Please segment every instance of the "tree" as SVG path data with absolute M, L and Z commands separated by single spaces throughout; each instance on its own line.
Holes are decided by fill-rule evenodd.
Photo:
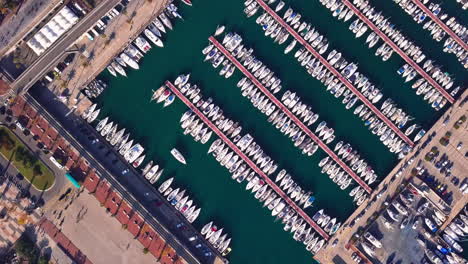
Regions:
M 25 156 L 24 147 L 20 146 L 16 149 L 15 154 L 15 159 L 17 162 L 21 162 L 22 160 L 24 163 Z
M 49 263 L 48 259 L 44 256 L 43 256 L 39 257 L 39 258 L 37 263 L 40 264 L 47 264 Z
M 34 246 L 33 242 L 23 235 L 15 244 L 15 250 L 18 255 L 28 259 L 31 262 L 36 259 L 36 258 L 38 254 L 37 250 Z
M 42 173 L 41 166 L 38 164 L 36 164 L 33 168 L 33 176 L 37 176 L 42 175 Z

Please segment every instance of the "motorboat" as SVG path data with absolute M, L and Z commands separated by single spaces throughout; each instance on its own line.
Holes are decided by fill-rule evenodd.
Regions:
M 129 57 L 126 53 L 122 53 L 121 55 L 120 53 L 120 57 L 126 64 L 134 69 L 138 70 L 139 69 L 139 65 L 138 64 L 134 59 Z
M 157 46 L 160 47 L 164 47 L 164 45 L 161 39 L 155 34 L 150 30 L 149 29 L 145 29 L 144 32 L 145 36 L 152 42 Z

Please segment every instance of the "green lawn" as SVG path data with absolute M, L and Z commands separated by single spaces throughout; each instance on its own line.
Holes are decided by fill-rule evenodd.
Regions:
M 0 127 L 0 151 L 6 159 L 11 160 L 11 164 L 18 169 L 19 172 L 26 178 L 39 190 L 45 190 L 51 186 L 55 182 L 55 177 L 51 170 L 39 159 L 36 156 L 28 147 L 23 144 L 19 138 L 6 127 Z

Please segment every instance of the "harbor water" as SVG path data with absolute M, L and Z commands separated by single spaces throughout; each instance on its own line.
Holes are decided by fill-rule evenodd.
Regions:
M 326 92 L 324 86 L 307 74 L 291 54 L 283 55 L 285 45 L 279 46 L 265 36 L 254 18 L 247 19 L 243 13 L 243 1 L 194 1 L 193 7 L 181 6 L 180 12 L 185 18 L 175 22 L 174 30 L 163 36 L 165 48 L 154 48 L 142 59 L 139 71 L 129 70 L 127 78 L 121 77 L 116 78 L 104 71 L 100 77 L 106 80 L 110 86 L 96 101 L 102 109 L 99 119 L 109 116 L 111 120 L 130 131 L 134 140 L 145 146 L 147 157 L 145 163 L 151 159 L 164 168 L 165 172 L 155 187 L 170 177 L 176 177 L 173 185 L 184 188 L 198 206 L 202 207 L 201 215 L 194 224 L 198 229 L 212 220 L 232 237 L 231 246 L 233 250 L 229 256 L 230 263 L 312 263 L 312 256 L 301 243 L 294 241 L 291 234 L 284 232 L 280 223 L 275 223 L 269 211 L 261 206 L 245 186 L 232 180 L 227 170 L 218 164 L 212 156 L 206 154 L 210 143 L 203 145 L 193 141 L 192 137 L 183 135 L 179 123 L 180 116 L 188 109 L 178 100 L 168 108 L 150 102 L 152 91 L 156 89 L 166 80 L 173 80 L 181 73 L 191 73 L 191 82 L 200 85 L 204 96 L 211 96 L 216 104 L 222 107 L 226 116 L 241 123 L 244 133 L 250 133 L 264 150 L 285 169 L 307 190 L 313 191 L 317 199 L 313 207 L 305 210 L 311 216 L 322 207 L 330 215 L 344 221 L 356 208 L 347 192 L 342 191 L 325 175 L 320 173 L 318 163 L 326 154 L 320 150 L 311 157 L 303 156 L 291 141 L 268 123 L 265 116 L 253 107 L 247 99 L 241 96 L 236 84 L 243 75 L 238 71 L 229 79 L 220 76 L 210 63 L 204 63 L 201 51 L 208 43 L 208 38 L 221 23 L 229 30 L 242 34 L 245 44 L 254 48 L 254 54 L 278 74 L 283 82 L 283 91 L 289 89 L 298 93 L 335 131 L 337 138 L 330 146 L 334 146 L 340 139 L 349 142 L 367 159 L 377 172 L 381 181 L 399 160 L 363 125 L 361 120 L 345 109 L 341 101 Z M 375 49 L 369 50 L 364 46 L 365 38 L 356 39 L 348 29 L 350 21 L 346 24 L 338 21 L 316 0 L 285 1 L 298 11 L 330 40 L 330 47 L 340 50 L 345 58 L 359 63 L 359 70 L 382 89 L 385 97 L 391 97 L 424 128 L 428 128 L 441 115 L 424 102 L 395 71 L 403 65 L 403 60 L 395 53 L 387 63 L 374 56 Z M 392 1 L 371 1 L 401 29 L 420 45 L 424 45 L 423 51 L 454 75 L 459 85 L 468 79 L 465 71 L 453 56 L 442 53 L 442 43 L 437 43 Z M 180 164 L 169 153 L 174 146 L 187 158 L 187 165 Z M 444 6 L 455 15 L 458 9 L 456 1 L 445 1 Z

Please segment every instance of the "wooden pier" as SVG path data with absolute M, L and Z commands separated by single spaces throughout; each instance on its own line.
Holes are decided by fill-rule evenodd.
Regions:
M 222 52 L 224 56 L 228 59 L 247 77 L 280 109 L 305 133 L 342 168 L 347 173 L 363 188 L 365 189 L 367 193 L 371 193 L 372 189 L 357 175 L 324 143 L 301 121 L 279 100 L 266 88 L 258 81 L 256 77 L 252 74 L 235 58 L 212 36 L 209 39 L 211 43 L 213 43 L 218 50 Z
M 204 115 L 196 106 L 191 103 L 189 99 L 184 96 L 170 81 L 166 81 L 166 86 L 186 105 L 226 144 L 240 157 L 247 163 L 249 167 L 253 169 L 273 190 L 307 222 L 310 226 L 326 240 L 329 240 L 329 235 L 317 224 L 290 198 L 286 195 L 280 187 L 276 185 L 274 181 L 269 178 L 253 161 L 240 150 L 237 146 Z
M 360 93 L 358 89 L 339 72 L 324 58 L 304 39 L 290 26 L 279 16 L 262 0 L 256 0 L 263 9 L 267 12 L 279 23 L 302 45 L 320 61 L 333 75 L 337 78 L 350 90 L 381 120 L 403 140 L 410 146 L 413 147 L 415 143 L 410 139 L 394 124 L 375 106 L 361 93 Z
M 387 45 L 391 46 L 394 51 L 396 52 L 414 69 L 432 86 L 437 89 L 440 94 L 445 97 L 448 102 L 452 104 L 455 102 L 454 98 L 440 85 L 414 61 L 395 43 L 384 33 L 371 21 L 363 14 L 348 0 L 341 1 L 349 8 L 364 22 L 376 33 L 377 33 L 382 40 L 384 40 Z M 262 1 L 258 0 L 256 1 Z

